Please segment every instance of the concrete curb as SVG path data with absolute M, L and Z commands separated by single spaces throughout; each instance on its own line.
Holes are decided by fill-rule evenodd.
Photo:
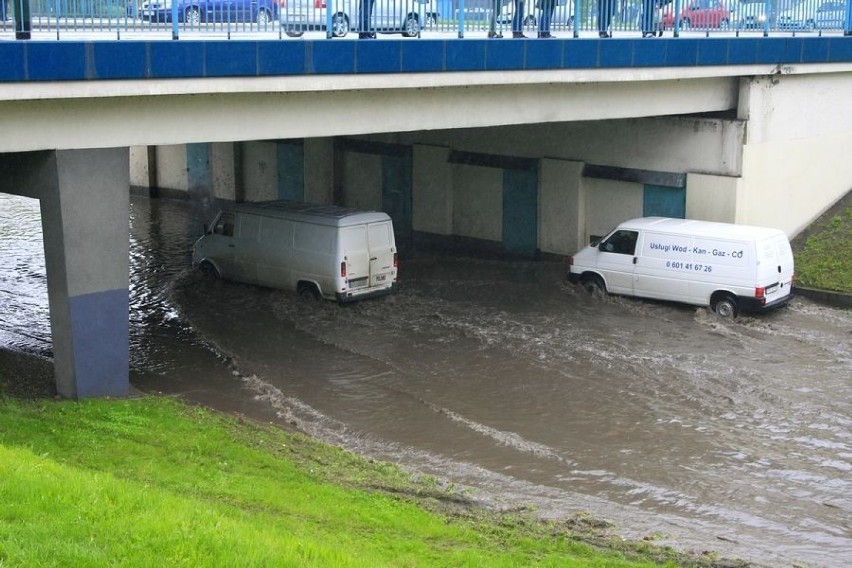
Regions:
M 852 308 L 852 294 L 795 286 L 795 294 L 819 303 L 841 308 L 848 309 Z

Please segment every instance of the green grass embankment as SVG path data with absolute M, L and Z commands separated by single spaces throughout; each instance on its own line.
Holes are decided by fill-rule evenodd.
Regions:
M 497 515 L 471 505 L 469 501 L 429 479 L 415 479 L 394 466 L 366 460 L 298 434 L 221 415 L 163 397 L 75 402 L 0 399 L 0 566 L 358 566 L 589 566 L 714 565 L 713 555 L 686 557 L 648 543 L 625 543 L 579 517 L 560 523 L 544 523 L 527 513 Z
M 852 293 L 852 206 L 847 206 L 839 212 L 825 216 L 809 227 L 805 238 L 794 241 L 796 285 L 838 292 Z

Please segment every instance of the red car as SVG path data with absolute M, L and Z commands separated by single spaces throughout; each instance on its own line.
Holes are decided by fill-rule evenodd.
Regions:
M 680 29 L 687 29 L 728 28 L 731 21 L 731 13 L 722 0 L 692 0 L 685 5 L 680 16 Z M 670 6 L 663 15 L 662 24 L 664 29 L 673 29 L 675 17 L 672 9 Z

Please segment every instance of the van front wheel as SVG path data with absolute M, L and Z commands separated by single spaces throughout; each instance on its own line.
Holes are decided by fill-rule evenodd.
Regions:
M 220 279 L 220 273 L 213 264 L 207 261 L 203 261 L 199 266 L 200 270 L 202 274 L 209 278 L 216 279 Z
M 588 294 L 595 298 L 603 298 L 606 294 L 606 287 L 602 279 L 596 275 L 591 275 L 593 276 L 584 277 L 581 284 Z
M 725 295 L 719 297 L 712 306 L 713 312 L 719 317 L 723 319 L 732 319 L 736 317 L 738 312 L 738 309 L 736 301 L 731 295 Z

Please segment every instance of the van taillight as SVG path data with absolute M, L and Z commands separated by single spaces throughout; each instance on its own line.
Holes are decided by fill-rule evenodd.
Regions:
M 342 261 L 340 265 L 340 274 L 341 278 L 345 278 L 347 273 L 346 266 L 346 262 Z
M 393 260 L 393 267 L 396 269 L 400 268 L 399 267 L 399 260 L 398 253 L 394 253 Z
M 755 298 L 756 298 L 760 299 L 765 298 L 765 287 L 758 287 L 756 288 L 755 289 Z

